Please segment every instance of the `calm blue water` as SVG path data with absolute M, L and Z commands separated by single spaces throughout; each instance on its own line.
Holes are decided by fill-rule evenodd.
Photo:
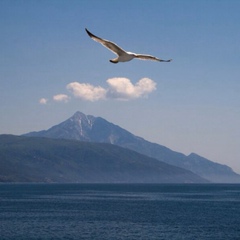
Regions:
M 114 185 L 92 184 L 0 184 L 0 240 L 36 239 L 101 239 L 108 240 L 129 239 L 133 240 L 163 239 L 204 240 L 211 239 L 221 240 L 240 239 L 240 185 L 175 185 L 161 184 L 152 185 L 118 184 Z

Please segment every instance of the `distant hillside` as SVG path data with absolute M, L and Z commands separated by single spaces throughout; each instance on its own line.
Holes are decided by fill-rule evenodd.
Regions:
M 190 162 L 193 164 L 189 165 L 188 169 L 191 170 L 192 166 L 201 165 L 201 169 L 199 166 L 199 171 L 195 168 L 194 167 L 194 171 L 197 175 L 198 174 L 204 178 L 213 180 L 211 182 L 229 183 L 229 182 L 234 183 L 238 183 L 240 182 L 239 177 L 240 179 L 240 175 L 236 173 L 229 167 L 225 165 L 219 164 L 217 164 L 211 161 L 196 154 L 193 153 L 188 156 L 187 157 L 188 161 L 187 161 L 183 164 L 187 164 Z
M 13 136 L 14 135 L 0 135 L 0 182 L 38 182 L 77 183 L 203 183 L 207 181 L 187 170 L 186 170 L 166 164 L 155 159 L 145 156 L 133 151 L 110 144 L 100 143 L 90 143 L 71 140 Z
M 74 115 L 65 121 L 46 130 L 38 132 L 32 132 L 25 135 L 28 136 L 44 137 L 62 139 L 71 139 L 92 142 L 100 142 L 109 143 L 133 150 L 145 155 L 152 157 L 169 164 L 189 170 L 212 182 L 235 183 L 240 181 L 240 175 L 236 174 L 232 169 L 225 165 L 216 163 L 195 154 L 191 154 L 188 156 L 172 150 L 164 146 L 154 143 L 152 143 L 140 137 L 136 136 L 120 127 L 111 123 L 100 117 L 96 117 L 84 114 L 80 112 L 76 112 Z M 147 127 L 147 120 L 146 125 Z

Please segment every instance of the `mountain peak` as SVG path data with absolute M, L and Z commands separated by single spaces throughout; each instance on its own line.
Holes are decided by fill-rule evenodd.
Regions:
M 83 113 L 79 111 L 77 111 L 73 116 L 61 123 L 50 128 L 51 129 L 41 131 L 39 132 L 32 132 L 24 135 L 29 136 L 34 136 L 51 138 L 64 139 L 70 139 L 84 141 L 90 141 L 91 139 L 89 135 L 95 122 L 96 118 L 90 115 L 86 115 Z
M 74 113 L 72 117 L 77 117 L 75 118 L 79 117 L 82 117 L 87 116 L 85 114 L 79 111 L 78 111 Z
M 79 111 L 77 111 L 74 115 L 65 121 L 53 127 L 54 128 L 58 129 L 59 133 L 60 133 L 65 136 L 63 138 L 79 140 L 86 141 L 90 141 L 89 133 L 91 132 L 93 126 L 96 119 L 95 117 L 90 115 L 86 115 L 83 113 Z
M 79 111 L 75 112 L 71 118 L 86 118 L 84 117 L 88 116 L 83 113 Z
M 86 115 L 83 113 L 79 111 L 77 111 L 72 117 L 65 121 L 66 122 L 72 122 L 72 123 L 77 125 L 78 127 L 91 129 L 96 118 L 95 117 L 90 115 Z

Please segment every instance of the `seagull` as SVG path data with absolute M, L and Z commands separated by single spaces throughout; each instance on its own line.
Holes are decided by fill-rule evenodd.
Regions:
M 86 31 L 89 36 L 95 41 L 100 43 L 118 56 L 117 58 L 109 60 L 111 63 L 126 62 L 131 60 L 135 58 L 143 60 L 150 60 L 162 62 L 170 62 L 173 60 L 171 59 L 167 60 L 163 60 L 153 56 L 144 54 L 138 54 L 130 52 L 128 52 L 119 47 L 118 45 L 108 40 L 103 39 L 94 35 L 85 28 Z

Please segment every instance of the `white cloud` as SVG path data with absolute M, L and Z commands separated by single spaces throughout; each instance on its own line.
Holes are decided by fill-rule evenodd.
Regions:
M 77 98 L 84 100 L 91 101 L 96 101 L 106 99 L 128 100 L 137 98 L 146 97 L 150 93 L 156 89 L 156 84 L 152 79 L 146 78 L 141 79 L 134 85 L 129 79 L 125 78 L 112 78 L 107 80 L 108 88 L 104 88 L 99 86 L 94 86 L 90 84 L 85 83 L 73 82 L 67 85 L 67 89 Z
M 47 104 L 48 100 L 49 99 L 43 98 L 42 97 L 39 101 L 39 103 L 44 105 Z
M 146 96 L 153 91 L 156 90 L 156 83 L 152 80 L 148 78 L 144 78 L 139 80 L 134 86 L 129 79 L 125 78 L 112 78 L 107 80 L 107 82 L 109 86 L 108 94 L 110 98 L 112 98 L 126 100 L 138 98 Z
M 54 96 L 53 95 L 53 100 L 57 102 L 65 102 L 65 103 L 69 101 L 70 97 L 68 95 L 64 94 L 58 94 Z
M 77 98 L 78 98 L 89 101 L 95 101 L 105 99 L 106 94 L 106 90 L 103 88 L 99 86 L 94 86 L 90 84 L 85 83 L 73 82 L 67 85 L 67 89 Z

